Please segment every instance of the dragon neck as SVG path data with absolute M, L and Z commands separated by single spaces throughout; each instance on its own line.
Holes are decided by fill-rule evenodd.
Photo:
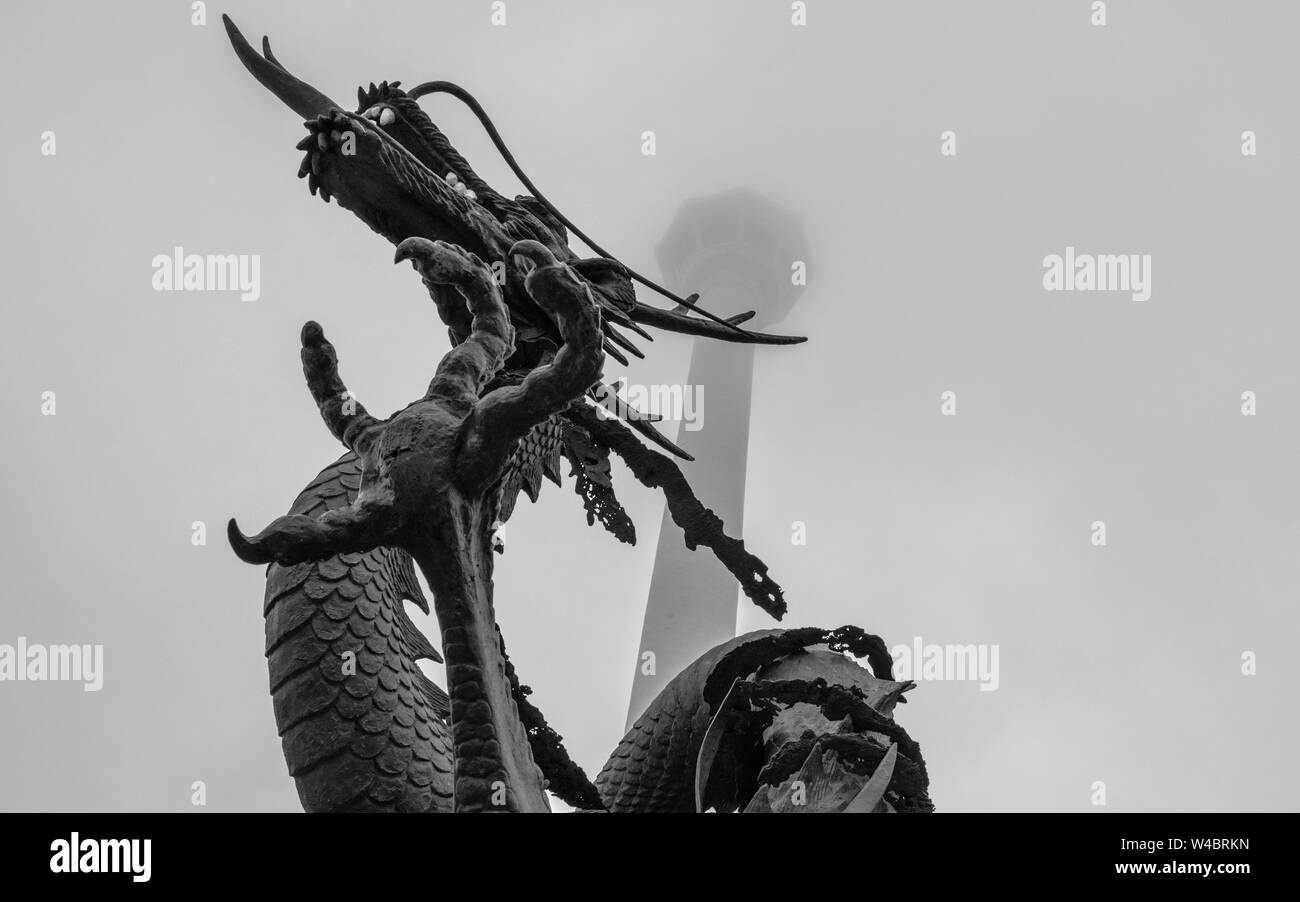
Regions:
M 521 722 L 513 694 L 493 606 L 489 506 L 481 500 L 463 500 L 454 504 L 451 512 L 404 542 L 428 580 L 441 632 L 448 684 L 455 766 L 454 781 L 455 810 L 469 812 L 549 812 L 542 773 L 534 761 L 526 731 Z

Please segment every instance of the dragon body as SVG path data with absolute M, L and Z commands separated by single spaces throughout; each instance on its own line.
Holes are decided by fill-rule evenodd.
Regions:
M 267 656 L 275 715 L 286 760 L 305 810 L 321 812 L 451 812 L 453 760 L 447 694 L 422 673 L 416 661 L 442 659 L 405 612 L 404 601 L 429 611 L 408 554 L 387 546 L 365 554 L 344 554 L 321 561 L 268 567 L 265 610 Z M 919 748 L 892 719 L 893 704 L 910 684 L 891 682 L 888 656 L 881 641 L 848 628 L 833 631 L 807 628 L 752 632 L 711 649 L 669 683 L 617 745 L 592 786 L 569 759 L 517 680 L 515 686 L 535 756 L 555 793 L 576 808 L 617 813 L 696 811 L 696 780 L 701 748 L 730 685 L 739 679 L 755 691 L 754 701 L 726 712 L 724 756 L 710 771 L 704 805 L 735 811 L 778 776 L 789 779 L 794 766 L 775 767 L 758 782 L 765 763 L 763 710 L 764 670 L 785 662 L 816 661 L 809 648 L 826 645 L 864 655 L 872 669 L 838 682 L 873 686 L 858 702 L 860 718 L 878 712 L 862 729 L 883 739 L 870 747 L 879 762 L 888 741 L 899 742 L 906 765 L 888 795 L 898 810 L 929 811 L 928 780 Z M 312 514 L 348 505 L 359 487 L 361 468 L 354 454 L 346 454 L 319 474 L 296 499 L 290 512 Z M 820 735 L 830 739 L 858 734 L 844 716 L 820 718 Z M 349 650 L 355 654 L 355 672 L 342 673 Z
M 415 450 L 416 435 L 447 428 L 445 407 L 475 436 L 480 407 L 497 409 L 538 391 L 538 373 L 559 369 L 567 347 L 556 295 L 544 306 L 532 284 L 539 268 L 564 281 L 565 304 L 580 296 L 595 304 L 596 348 L 622 363 L 642 354 L 625 332 L 652 341 L 644 326 L 731 341 L 790 345 L 801 338 L 751 333 L 739 327 L 752 313 L 722 319 L 699 310 L 692 295 L 667 311 L 638 301 L 633 280 L 657 288 L 610 256 L 581 259 L 567 246 L 570 229 L 602 252 L 536 192 L 507 199 L 480 178 L 415 102 L 421 94 L 441 90 L 468 102 L 514 167 L 487 115 L 460 88 L 435 82 L 405 93 L 396 82 L 360 89 L 354 113 L 292 76 L 269 50 L 257 54 L 227 17 L 226 26 L 237 55 L 255 77 L 308 121 L 299 173 L 314 194 L 336 201 L 393 244 L 420 274 L 453 345 L 426 397 L 382 424 L 363 414 L 364 429 L 341 413 L 338 398 L 350 397 L 338 380 L 333 351 L 313 323 L 304 332 L 304 367 L 325 421 L 350 451 L 308 483 L 286 516 L 250 541 L 231 526 L 231 542 L 245 560 L 268 563 L 265 603 L 266 650 L 275 715 L 290 773 L 307 811 L 448 812 L 463 807 L 461 762 L 485 744 L 470 733 L 487 729 L 489 752 L 525 736 L 530 755 L 498 763 L 516 779 L 536 763 L 553 793 L 578 809 L 620 811 L 740 810 L 758 802 L 771 806 L 808 762 L 836 755 L 856 805 L 874 793 L 867 810 L 929 810 L 920 751 L 892 722 L 892 706 L 911 685 L 892 682 L 881 641 L 849 628 L 778 630 L 743 636 L 708 652 L 672 682 L 625 736 L 593 785 L 571 760 L 514 673 L 491 615 L 491 551 L 465 579 L 488 615 L 486 623 L 462 624 L 465 608 L 444 610 L 441 595 L 452 595 L 432 556 L 418 561 L 435 595 L 452 684 L 451 697 L 422 673 L 418 661 L 443 658 L 407 615 L 406 601 L 429 613 L 409 552 L 431 536 L 386 539 L 360 520 L 378 503 L 393 505 L 391 477 L 415 481 L 406 492 L 444 500 L 459 492 L 456 472 L 443 490 L 422 475 L 402 476 L 404 443 Z M 708 546 L 756 604 L 780 620 L 786 601 L 764 565 L 694 495 L 674 459 L 691 457 L 657 432 L 650 417 L 629 408 L 601 385 L 588 382 L 587 394 L 518 419 L 476 499 L 454 504 L 434 531 L 455 532 L 468 548 L 491 548 L 493 529 L 510 518 L 520 492 L 536 501 L 543 477 L 560 484 L 562 459 L 568 462 L 587 515 L 621 541 L 635 542 L 635 529 L 613 493 L 609 455 L 620 455 L 639 482 L 661 490 L 688 547 Z M 481 370 L 480 400 L 439 395 L 437 383 L 494 329 L 500 358 Z M 872 667 L 833 685 L 789 662 L 820 662 L 811 671 L 834 675 L 840 665 L 816 658 L 818 648 L 869 656 Z M 507 680 L 504 720 L 475 725 L 487 672 L 500 667 Z M 492 267 L 494 287 L 479 285 L 480 304 L 448 275 L 445 248 L 454 244 L 459 275 Z M 890 773 L 909 774 L 909 782 L 879 778 L 888 749 Z M 484 331 L 496 303 L 509 319 Z M 766 679 L 779 666 L 795 667 L 796 678 Z M 526 245 L 532 264 L 515 256 Z
M 303 807 L 309 811 L 381 810 L 406 812 L 451 811 L 452 774 L 447 695 L 419 670 L 419 659 L 442 660 L 407 615 L 404 600 L 429 610 L 408 554 L 387 546 L 363 554 L 345 554 L 290 566 L 273 564 L 268 568 L 265 605 L 266 651 L 275 716 L 290 774 L 294 777 Z M 296 499 L 289 513 L 314 516 L 350 505 L 360 485 L 361 464 L 351 452 L 322 471 Z

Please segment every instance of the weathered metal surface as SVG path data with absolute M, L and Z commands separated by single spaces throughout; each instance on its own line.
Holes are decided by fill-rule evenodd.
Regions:
M 714 649 L 677 677 L 619 746 L 594 787 L 573 763 L 513 672 L 495 622 L 492 594 L 494 529 L 509 516 L 519 491 L 535 499 L 543 476 L 559 482 L 559 456 L 570 459 L 588 517 L 624 541 L 635 542 L 635 530 L 613 493 L 608 455 L 619 454 L 642 484 L 664 490 L 669 511 L 689 547 L 708 546 L 754 602 L 779 620 L 787 604 L 765 567 L 695 496 L 674 460 L 642 444 L 643 440 L 689 460 L 691 456 L 655 431 L 653 417 L 619 408 L 611 420 L 593 412 L 603 357 L 643 356 L 622 330 L 650 339 L 640 324 L 733 342 L 787 345 L 804 339 L 750 332 L 739 327 L 751 314 L 720 318 L 658 288 L 591 244 L 601 257 L 581 260 L 566 245 L 574 226 L 538 193 L 506 199 L 480 178 L 415 102 L 423 93 L 446 92 L 467 103 L 530 189 L 481 106 L 457 85 L 431 81 L 407 94 L 394 81 L 359 89 L 355 114 L 289 73 L 264 42 L 259 55 L 225 19 L 238 58 L 261 83 L 308 121 L 299 174 L 324 201 L 334 200 L 393 243 L 420 275 L 452 342 L 425 395 L 384 421 L 369 415 L 341 381 L 334 349 L 314 322 L 302 330 L 304 373 L 328 429 L 350 452 L 319 475 L 285 515 L 251 538 L 230 523 L 231 547 L 247 562 L 270 563 L 265 610 L 271 687 L 287 760 L 307 810 L 468 811 L 546 811 L 543 769 L 552 789 L 576 807 L 634 811 L 692 810 L 699 746 L 729 687 L 737 688 L 736 707 L 721 713 L 700 802 L 733 811 L 808 757 L 802 736 L 765 753 L 763 734 L 783 712 L 806 701 L 824 718 L 850 724 L 856 735 L 818 739 L 853 768 L 874 757 L 875 736 L 898 742 L 898 767 L 879 806 L 924 795 L 925 775 L 918 748 L 887 716 L 900 691 L 849 680 L 836 694 L 812 670 L 757 672 L 817 644 L 870 657 L 878 680 L 890 679 L 884 643 L 853 628 L 781 630 L 752 634 Z M 450 683 L 447 694 L 423 677 L 416 662 L 439 654 L 405 615 L 404 598 L 426 608 L 410 562 L 419 564 L 432 591 Z M 684 309 L 664 311 L 637 300 L 633 280 L 669 295 Z

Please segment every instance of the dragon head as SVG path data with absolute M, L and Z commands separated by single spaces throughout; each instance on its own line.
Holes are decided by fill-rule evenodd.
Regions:
M 749 332 L 738 325 L 754 315 L 750 312 L 724 319 L 697 307 L 695 295 L 682 299 L 631 270 L 588 238 L 536 189 L 515 161 L 485 111 L 467 91 L 449 82 L 428 82 L 406 91 L 395 81 L 358 89 L 358 107 L 354 113 L 294 75 L 275 57 L 265 36 L 260 54 L 245 39 L 228 16 L 222 18 L 236 54 L 251 74 L 304 120 L 309 133 L 298 146 L 305 154 L 298 174 L 326 201 L 332 198 L 396 245 L 415 237 L 454 243 L 487 262 L 504 261 L 511 247 L 521 240 L 538 241 L 587 283 L 605 315 L 605 351 L 626 366 L 622 351 L 643 356 L 614 326 L 651 338 L 638 323 L 682 333 L 744 343 L 793 344 L 804 338 Z M 507 198 L 485 183 L 419 105 L 419 97 L 434 93 L 450 94 L 470 107 L 503 157 L 532 194 Z M 535 364 L 558 339 L 552 322 L 528 300 L 521 281 L 526 270 L 505 266 L 503 291 L 527 364 Z M 676 301 L 676 309 L 666 310 L 639 302 L 633 284 L 634 280 Z M 570 232 L 601 256 L 580 260 L 567 245 Z M 449 320 L 454 342 L 465 338 Z
M 409 93 L 395 81 L 358 89 L 358 114 L 374 122 L 389 136 L 414 156 L 430 173 L 448 183 L 463 196 L 485 208 L 501 223 L 526 222 L 526 229 L 534 232 L 533 239 L 567 252 L 568 238 L 564 226 L 546 206 L 525 195 L 508 199 L 494 189 L 478 174 L 418 104 L 417 98 L 431 89 L 431 84 L 419 86 Z

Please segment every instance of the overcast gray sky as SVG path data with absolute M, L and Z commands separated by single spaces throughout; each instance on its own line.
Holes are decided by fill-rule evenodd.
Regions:
M 446 342 L 423 288 L 382 239 L 295 179 L 301 123 L 238 65 L 219 21 L 228 11 L 250 38 L 266 33 L 286 66 L 345 103 L 368 81 L 452 79 L 479 96 L 534 181 L 590 234 L 636 269 L 656 273 L 653 248 L 685 199 L 747 185 L 800 216 L 816 266 L 786 328 L 811 336 L 806 346 L 757 352 L 744 538 L 787 591 L 789 625 L 857 623 L 889 641 L 999 645 L 1000 688 L 981 693 L 973 682 L 923 682 L 897 716 L 924 748 L 940 810 L 1089 810 L 1093 782 L 1106 782 L 1108 811 L 1295 809 L 1296 573 L 1300 499 L 1294 247 L 1299 7 L 1289 3 L 1110 2 L 1106 27 L 1091 26 L 1088 2 L 810 3 L 806 27 L 791 25 L 789 2 L 507 2 L 507 26 L 490 25 L 490 2 L 374 2 L 209 4 L 207 26 L 191 26 L 189 3 L 17 3 L 6 8 L 0 63 L 10 102 L 1 126 L 6 297 L 0 339 L 6 485 L 0 642 L 103 643 L 104 689 L 94 694 L 65 683 L 0 683 L 0 809 L 189 810 L 192 781 L 206 782 L 210 810 L 298 810 L 275 732 L 262 653 L 262 570 L 237 562 L 221 535 L 227 516 L 255 529 L 282 513 L 308 479 L 338 454 L 304 388 L 296 352 L 300 323 L 316 318 L 337 345 L 351 387 L 373 412 L 396 410 L 423 389 Z M 497 573 L 498 616 L 523 682 L 593 777 L 621 735 L 662 503 L 618 468 L 615 481 L 641 535 L 634 549 L 587 525 L 569 484 L 518 508 Z M 151 259 L 180 245 L 188 252 L 261 254 L 261 297 L 151 290 Z M 1065 250 L 1152 255 L 1153 295 L 1044 292 L 1042 259 Z M 423 104 L 482 175 L 509 194 L 519 189 L 470 115 L 436 97 Z M 690 340 L 663 335 L 630 375 L 645 384 L 685 380 Z M 758 609 L 742 608 L 742 629 L 773 625 Z M 957 392 L 958 416 L 940 416 L 941 392 Z M 1241 392 L 1257 393 L 1258 416 L 1241 416 Z M 1108 546 L 1091 545 L 1092 521 L 1107 522 Z M 808 524 L 807 546 L 790 544 L 793 520 Z M 956 132 L 957 156 L 940 155 L 943 131 Z M 657 156 L 641 155 L 644 130 L 657 132 Z M 190 544 L 194 520 L 208 525 L 207 546 Z M 1241 155 L 1244 130 L 1257 133 L 1258 155 Z M 44 391 L 57 392 L 57 415 L 41 416 Z M 1241 675 L 1245 651 L 1258 655 L 1258 676 Z M 57 155 L 42 156 L 42 132 L 56 133 Z

